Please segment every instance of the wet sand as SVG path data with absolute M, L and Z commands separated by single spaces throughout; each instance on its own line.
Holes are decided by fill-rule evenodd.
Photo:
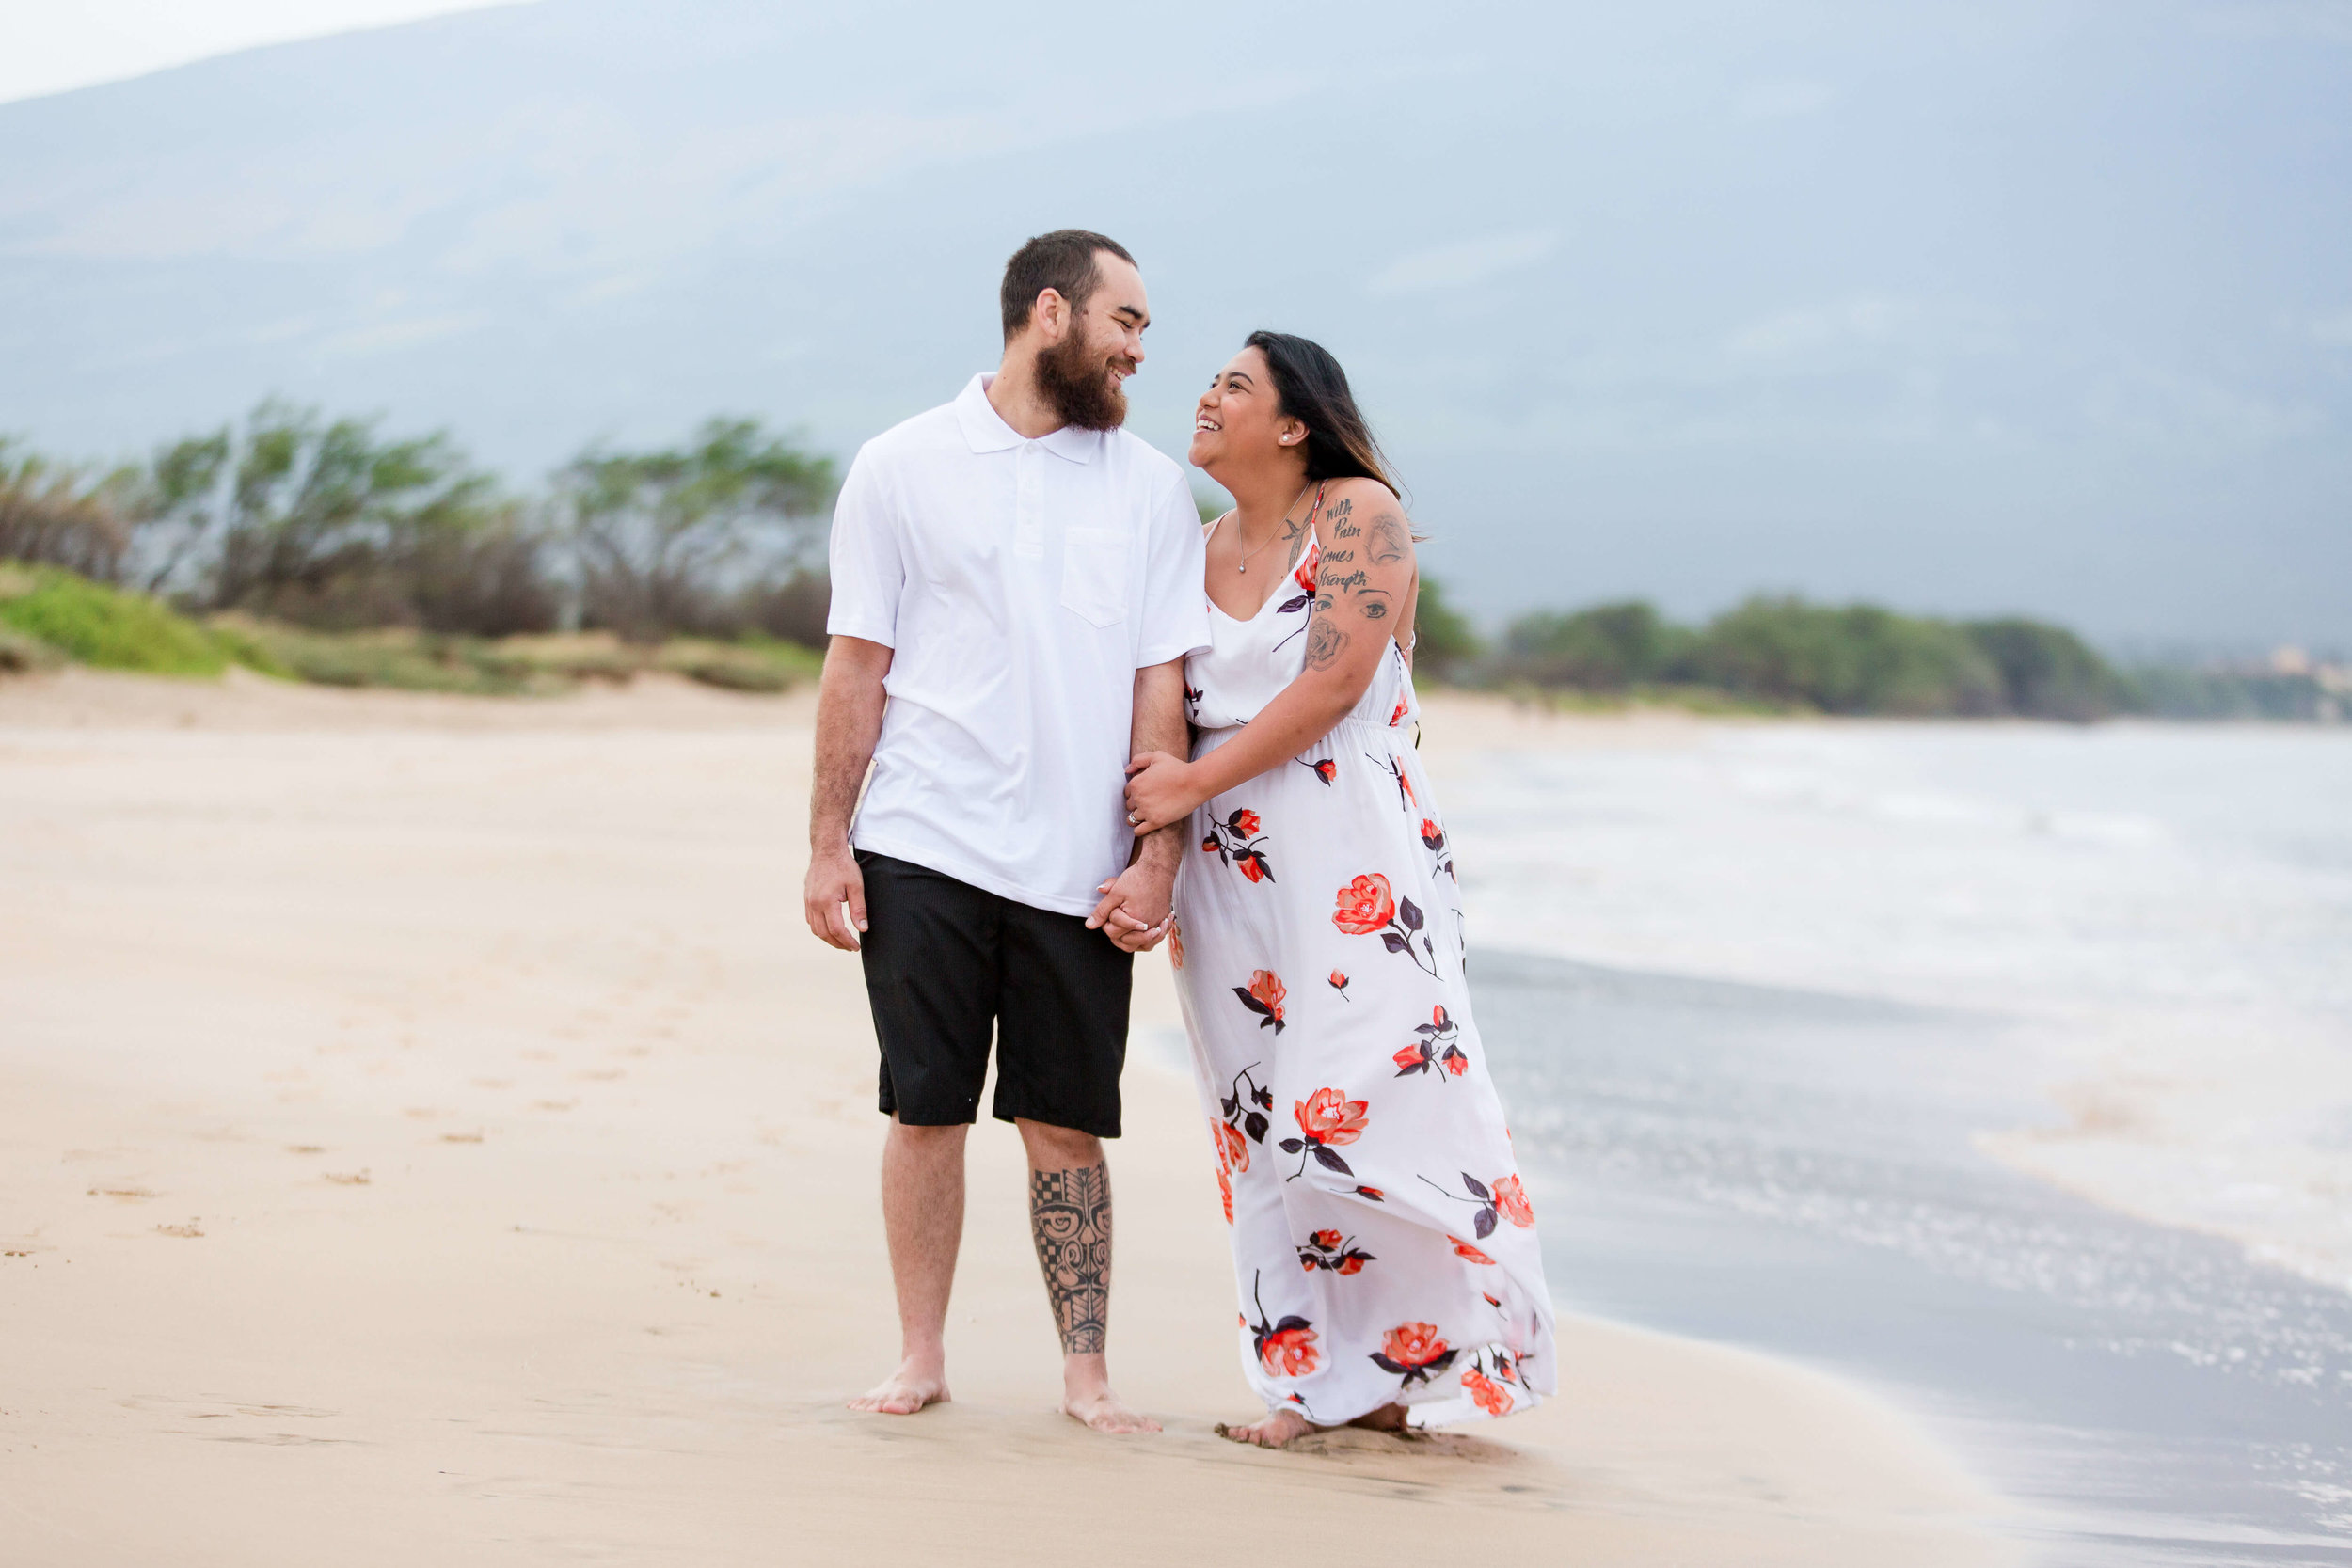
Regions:
M 0 1527 L 24 1564 L 674 1561 L 1146 1563 L 1202 1560 L 1962 1564 L 2017 1559 L 1982 1523 L 1999 1505 L 1903 1418 L 1856 1388 L 1747 1354 L 1578 1318 L 1562 1325 L 1562 1397 L 1534 1414 L 1424 1442 L 1345 1433 L 1272 1456 L 1220 1442 L 1209 1424 L 1251 1413 L 1234 1358 L 1224 1230 L 1191 1086 L 1137 1056 L 1112 1173 L 1120 1206 L 1112 1364 L 1121 1390 L 1168 1425 L 1157 1438 L 1099 1438 L 1054 1413 L 1057 1353 L 1026 1238 L 1017 1139 L 992 1122 L 974 1136 L 969 1222 L 949 1336 L 954 1404 L 908 1419 L 852 1415 L 840 1402 L 888 1369 L 897 1338 L 876 1201 L 872 1047 L 855 960 L 817 944 L 798 917 L 809 700 L 739 698 L 657 681 L 547 703 L 328 692 L 239 678 L 215 687 L 71 672 L 0 686 L 0 1337 L 14 1352 L 0 1397 Z M 1426 744 L 1612 744 L 1627 720 L 1518 720 L 1498 705 L 1437 702 Z M 1176 1022 L 1164 958 L 1138 968 L 1137 1028 Z

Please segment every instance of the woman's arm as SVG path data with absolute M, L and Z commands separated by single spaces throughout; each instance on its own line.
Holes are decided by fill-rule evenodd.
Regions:
M 1318 740 L 1354 708 L 1371 683 L 1398 618 L 1408 612 L 1416 568 L 1410 530 L 1396 497 L 1375 481 L 1352 478 L 1331 484 L 1315 526 L 1320 552 L 1316 602 L 1308 632 L 1304 669 L 1235 738 L 1195 763 L 1160 752 L 1137 758 L 1130 767 L 1128 807 L 1138 837 L 1184 817 L 1203 801 L 1285 762 Z

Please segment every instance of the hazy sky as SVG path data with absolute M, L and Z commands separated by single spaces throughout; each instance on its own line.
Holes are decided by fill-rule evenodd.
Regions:
M 1763 589 L 1957 614 L 2028 611 L 2122 642 L 2352 642 L 2352 0 L 1493 0 L 1473 8 L 1356 0 L 1342 28 L 1321 8 L 1234 0 L 1121 0 L 1135 40 L 1104 87 L 970 0 L 565 0 L 471 8 L 405 0 L 413 23 L 243 50 L 181 69 L 0 106 L 0 433 L 63 457 L 124 458 L 278 396 L 454 436 L 521 487 L 594 442 L 666 443 L 718 411 L 760 416 L 843 456 L 994 358 L 997 271 L 1023 236 L 1073 222 L 1117 234 L 1145 261 L 1158 323 L 1131 425 L 1182 453 L 1196 388 L 1251 326 L 1306 332 L 1341 356 L 1410 486 L 1432 568 L 1480 616 L 1639 595 L 1694 617 Z M 344 0 L 339 7 L 211 8 L 222 31 L 192 42 L 183 6 L 138 58 L 85 55 L 94 74 L 266 36 L 400 15 L 403 0 Z M 0 22 L 3 68 L 65 71 L 66 44 L 27 51 L 33 24 Z M 84 34 L 140 10 L 54 5 Z
M 8 0 L 0 6 L 0 103 L 135 76 L 230 51 L 484 8 L 486 0 Z

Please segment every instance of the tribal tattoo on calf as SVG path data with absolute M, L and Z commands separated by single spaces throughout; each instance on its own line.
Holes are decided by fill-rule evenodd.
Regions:
M 1100 1354 L 1105 1349 L 1112 1228 L 1106 1164 L 1053 1171 L 1030 1171 L 1030 1212 L 1033 1240 L 1065 1354 Z

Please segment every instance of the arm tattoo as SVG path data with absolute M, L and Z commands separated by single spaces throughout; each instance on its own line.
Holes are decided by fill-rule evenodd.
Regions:
M 1368 590 L 1359 602 L 1359 610 L 1365 619 L 1375 621 L 1386 618 L 1390 612 L 1390 608 L 1382 592 L 1378 590 Z
M 1409 536 L 1402 518 L 1394 512 L 1388 512 L 1374 519 L 1371 525 L 1367 547 L 1370 561 L 1375 564 L 1387 564 L 1405 558 L 1409 549 Z
M 1110 1197 L 1106 1164 L 1055 1171 L 1030 1171 L 1030 1216 L 1034 1243 L 1064 1354 L 1103 1353 L 1105 1345 L 1112 1233 Z
M 1349 640 L 1328 617 L 1316 614 L 1310 625 L 1304 658 L 1306 668 L 1315 670 L 1326 669 L 1338 659 Z

